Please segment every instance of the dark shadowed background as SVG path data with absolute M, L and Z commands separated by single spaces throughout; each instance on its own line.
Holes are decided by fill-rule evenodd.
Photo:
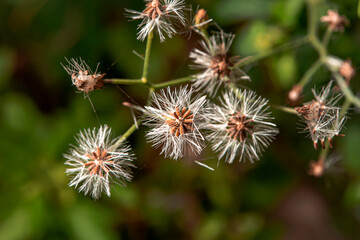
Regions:
M 344 171 L 317 179 L 307 175 L 309 161 L 318 159 L 319 151 L 313 150 L 312 141 L 300 133 L 297 117 L 271 108 L 281 133 L 257 163 L 218 164 L 209 148 L 196 159 L 211 158 L 206 162 L 217 169 L 214 173 L 193 163 L 193 159 L 172 160 L 159 157 L 159 151 L 152 148 L 144 139 L 145 126 L 129 138 L 137 157 L 134 179 L 127 188 L 113 186 L 111 199 L 105 196 L 97 202 L 69 187 L 62 154 L 68 151 L 68 146 L 75 143 L 73 137 L 80 129 L 98 127 L 97 119 L 88 100 L 72 86 L 70 78 L 60 65 L 66 57 L 82 57 L 94 69 L 99 61 L 101 72 L 106 72 L 108 77 L 139 78 L 142 70 L 142 60 L 132 52 L 144 54 L 145 44 L 136 40 L 137 22 L 128 20 L 124 15 L 124 8 L 143 10 L 143 1 L 101 0 L 1 0 L 0 8 L 0 239 L 207 239 L 335 239 L 360 239 L 360 132 L 359 115 L 352 109 L 342 138 L 336 138 L 334 151 L 344 156 L 339 166 Z M 237 35 L 232 48 L 233 53 L 242 56 L 255 55 L 306 34 L 306 8 L 303 0 L 188 0 L 187 4 L 200 5 L 226 31 Z M 317 58 L 317 54 L 309 45 L 301 48 L 275 55 L 245 68 L 253 81 L 243 83 L 270 100 L 271 104 L 286 105 L 286 94 Z M 119 88 L 108 85 L 105 89 L 92 92 L 91 97 L 101 123 L 110 125 L 118 136 L 133 123 L 130 110 L 122 106 L 123 100 L 145 104 L 147 89 L 141 86 L 123 86 Z M 193 73 L 188 67 L 188 52 L 198 44 L 194 34 L 189 40 L 183 36 L 176 36 L 162 44 L 155 37 L 150 63 L 150 81 L 161 82 Z M 325 14 L 328 8 L 336 9 L 350 19 L 351 24 L 343 34 L 334 34 L 328 51 L 343 59 L 350 58 L 355 66 L 360 66 L 360 25 L 356 0 L 335 0 L 327 2 L 319 12 L 320 16 Z M 330 78 L 329 73 L 322 68 L 304 91 L 306 101 L 312 98 L 310 90 L 314 85 L 323 86 Z M 357 74 L 350 84 L 355 93 L 360 89 L 360 78 Z M 321 23 L 320 33 L 327 28 Z

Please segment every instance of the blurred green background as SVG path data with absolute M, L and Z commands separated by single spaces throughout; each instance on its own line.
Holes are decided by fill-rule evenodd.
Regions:
M 65 62 L 64 57 L 82 57 L 93 69 L 100 61 L 100 70 L 110 77 L 137 78 L 141 75 L 142 61 L 133 51 L 143 54 L 146 44 L 136 40 L 137 22 L 128 20 L 124 15 L 124 8 L 141 10 L 145 7 L 143 1 L 99 0 L 1 0 L 0 5 L 0 225 L 0 239 L 207 239 L 360 239 L 360 132 L 359 115 L 352 109 L 344 132 L 346 136 L 335 140 L 335 151 L 343 156 L 340 164 L 344 172 L 317 179 L 307 175 L 309 161 L 317 159 L 319 152 L 313 149 L 311 140 L 300 134 L 297 117 L 272 108 L 281 133 L 257 163 L 235 163 L 231 165 L 220 162 L 219 167 L 212 151 L 207 148 L 198 159 L 210 159 L 205 162 L 217 170 L 212 172 L 193 163 L 193 159 L 174 160 L 164 159 L 144 139 L 145 127 L 141 127 L 129 140 L 137 157 L 134 179 L 127 188 L 112 187 L 112 196 L 95 201 L 69 187 L 62 155 L 74 141 L 73 136 L 81 129 L 97 126 L 98 122 L 88 100 L 73 87 L 70 79 L 59 63 Z M 188 4 L 205 8 L 210 16 L 226 31 L 237 34 L 232 49 L 235 54 L 242 56 L 255 55 L 306 34 L 306 8 L 303 0 L 188 0 Z M 299 49 L 278 54 L 244 68 L 253 80 L 244 84 L 270 100 L 271 104 L 286 105 L 286 94 L 317 58 L 317 54 L 309 45 Z M 115 134 L 120 135 L 132 124 L 131 112 L 121 105 L 123 101 L 134 101 L 144 105 L 147 89 L 140 86 L 107 87 L 90 94 L 101 123 L 111 125 Z M 188 67 L 188 53 L 197 43 L 197 37 L 176 36 L 162 44 L 156 39 L 153 46 L 150 65 L 150 81 L 160 82 L 194 73 Z M 343 34 L 334 34 L 329 47 L 330 53 L 344 59 L 350 58 L 355 66 L 360 65 L 360 26 L 357 12 L 358 2 L 353 0 L 335 0 L 324 3 L 318 14 L 323 16 L 328 8 L 337 9 L 351 20 L 351 24 Z M 312 97 L 310 90 L 314 85 L 321 86 L 330 79 L 329 73 L 322 68 L 304 91 L 306 101 Z M 359 74 L 352 80 L 351 87 L 355 92 L 360 90 Z M 325 26 L 321 24 L 320 33 L 325 32 Z

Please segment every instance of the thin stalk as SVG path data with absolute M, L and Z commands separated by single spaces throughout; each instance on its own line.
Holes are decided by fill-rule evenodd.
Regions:
M 212 45 L 211 44 L 208 33 L 206 29 L 202 28 L 201 31 L 203 35 L 203 37 L 205 40 L 208 46 Z
M 133 133 L 142 122 L 143 121 L 139 120 L 131 126 L 116 142 L 114 145 L 113 145 L 111 150 L 114 150 L 115 149 L 124 141 Z
M 326 57 L 327 53 L 326 48 L 322 42 L 318 39 L 317 34 L 317 25 L 319 17 L 318 16 L 316 11 L 318 2 L 317 0 L 308 0 L 307 6 L 308 18 L 308 34 L 309 40 L 310 42 L 317 51 L 322 61 L 324 61 Z
M 152 40 L 154 36 L 153 32 L 150 32 L 150 33 L 147 38 L 147 43 L 146 48 L 145 55 L 144 59 L 143 72 L 141 80 L 144 82 L 142 83 L 147 83 L 148 79 L 149 64 L 150 56 L 152 41 Z
M 300 81 L 298 85 L 304 88 L 309 81 L 310 81 L 312 77 L 322 65 L 322 62 L 319 60 L 317 60 L 305 73 L 301 80 Z
M 323 42 L 324 47 L 327 47 L 332 34 L 332 31 L 330 27 L 328 27 L 324 35 L 323 39 L 322 43 Z
M 346 98 L 352 103 L 358 107 L 360 107 L 360 99 L 354 95 L 352 91 L 351 91 L 346 83 L 340 74 L 336 73 L 333 72 L 334 77 L 341 89 Z
M 191 75 L 186 77 L 185 77 L 172 80 L 162 83 L 157 84 L 153 84 L 153 88 L 156 89 L 158 89 L 170 86 L 183 84 L 186 83 L 190 82 L 194 77 Z
M 103 79 L 104 84 L 105 83 L 108 83 L 122 85 L 133 85 L 144 84 L 144 82 L 140 79 Z
M 287 113 L 293 114 L 297 115 L 297 113 L 295 109 L 288 107 L 277 105 L 272 105 L 272 107 L 273 107 Z
M 296 48 L 300 47 L 308 43 L 309 43 L 309 39 L 306 35 L 306 37 L 301 38 L 287 43 L 278 47 L 264 52 L 254 56 L 250 57 L 248 58 L 250 59 L 241 62 L 235 65 L 235 67 L 241 67 L 268 57 L 281 52 Z

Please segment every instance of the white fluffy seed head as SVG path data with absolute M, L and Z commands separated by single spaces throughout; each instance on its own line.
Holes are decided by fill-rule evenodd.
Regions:
M 241 161 L 246 160 L 250 161 L 259 160 L 262 153 L 272 141 L 279 132 L 272 120 L 271 114 L 268 110 L 267 100 L 258 96 L 252 91 L 242 91 L 238 89 L 235 91 L 225 91 L 220 98 L 220 106 L 213 105 L 212 111 L 208 114 L 208 118 L 211 122 L 207 125 L 211 132 L 208 139 L 211 141 L 213 150 L 218 153 L 219 159 L 224 158 L 226 162 L 231 163 L 237 158 Z
M 88 129 L 81 132 L 75 137 L 78 144 L 78 146 L 72 146 L 68 154 L 64 154 L 64 156 L 67 160 L 64 164 L 68 166 L 66 173 L 72 178 L 68 186 L 73 186 L 86 195 L 90 194 L 92 198 L 97 199 L 101 197 L 102 192 L 105 192 L 110 198 L 110 185 L 113 183 L 119 184 L 123 186 L 132 179 L 132 173 L 131 168 L 135 167 L 132 162 L 135 158 L 131 151 L 130 147 L 123 143 L 115 145 L 116 139 L 111 140 L 111 130 L 106 124 L 98 129 L 94 128 L 93 130 Z
M 172 90 L 169 86 L 166 90 L 162 89 L 159 94 L 154 92 L 152 95 L 152 106 L 145 106 L 145 120 L 144 124 L 152 128 L 147 132 L 146 137 L 156 148 L 161 148 L 161 153 L 170 158 L 177 159 L 189 154 L 199 154 L 202 150 L 204 146 L 204 138 L 201 132 L 205 125 L 206 119 L 206 97 L 198 95 L 194 97 L 192 88 L 182 87 L 178 89 Z
M 215 95 L 221 85 L 225 83 L 234 83 L 239 80 L 245 79 L 250 80 L 246 73 L 236 66 L 236 65 L 242 61 L 238 56 L 231 57 L 229 51 L 232 43 L 235 37 L 233 34 L 227 34 L 222 31 L 211 36 L 208 42 L 204 40 L 201 43 L 202 50 L 198 49 L 194 49 L 189 56 L 195 64 L 191 65 L 192 68 L 202 70 L 202 72 L 194 76 L 194 85 L 197 90 L 203 90 L 213 96 Z
M 138 40 L 144 41 L 149 34 L 154 31 L 159 35 L 161 42 L 165 41 L 165 34 L 170 38 L 177 33 L 175 26 L 180 23 L 180 24 L 185 25 L 184 11 L 185 5 L 184 0 L 144 0 L 147 2 L 146 7 L 142 12 L 131 10 L 125 9 L 129 13 L 129 17 L 134 20 L 138 19 L 142 20 L 138 27 L 140 30 L 138 33 Z

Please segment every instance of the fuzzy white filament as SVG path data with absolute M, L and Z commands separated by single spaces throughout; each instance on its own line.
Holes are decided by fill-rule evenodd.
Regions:
M 206 100 L 206 96 L 197 96 L 192 99 L 193 90 L 185 87 L 172 91 L 169 86 L 166 90 L 161 90 L 159 94 L 153 92 L 152 99 L 153 106 L 145 106 L 145 125 L 149 126 L 151 130 L 147 132 L 146 136 L 149 141 L 152 142 L 154 147 L 162 149 L 161 154 L 174 159 L 182 158 L 185 154 L 190 153 L 198 154 L 202 151 L 203 147 L 204 138 L 200 130 L 204 128 L 206 120 L 205 108 Z
M 257 96 L 253 91 L 242 91 L 237 89 L 235 92 L 231 91 L 224 92 L 220 100 L 220 106 L 214 105 L 211 113 L 209 116 L 210 121 L 209 128 L 212 132 L 208 137 L 212 143 L 212 149 L 218 153 L 219 159 L 224 158 L 226 162 L 231 163 L 238 157 L 239 161 L 248 160 L 252 162 L 259 159 L 264 149 L 268 146 L 278 133 L 278 130 L 275 124 L 271 122 L 272 119 L 271 114 L 268 110 L 269 106 L 267 104 L 269 101 Z
M 239 80 L 244 79 L 251 79 L 246 75 L 247 74 L 235 65 L 244 60 L 237 56 L 230 56 L 229 50 L 236 35 L 230 34 L 225 34 L 224 32 L 220 32 L 213 35 L 209 38 L 209 42 L 205 41 L 201 41 L 201 46 L 203 50 L 195 49 L 191 52 L 189 56 L 195 64 L 190 66 L 190 67 L 203 70 L 204 71 L 194 76 L 195 77 L 193 81 L 197 90 L 203 90 L 211 95 L 215 95 L 221 85 L 225 83 L 234 83 Z
M 119 184 L 123 186 L 132 179 L 132 173 L 130 168 L 135 166 L 131 163 L 135 157 L 130 151 L 131 151 L 130 147 L 123 144 L 118 145 L 114 145 L 117 139 L 110 140 L 111 130 L 106 124 L 98 129 L 94 128 L 93 130 L 88 129 L 80 132 L 76 138 L 78 145 L 71 148 L 69 154 L 64 154 L 64 156 L 67 160 L 64 164 L 68 166 L 66 173 L 72 177 L 71 181 L 68 185 L 78 188 L 79 192 L 84 192 L 85 195 L 90 194 L 94 199 L 98 199 L 101 197 L 101 193 L 104 192 L 110 197 L 110 184 L 113 183 Z
M 170 38 L 177 33 L 175 29 L 175 25 L 179 23 L 185 25 L 184 10 L 184 0 L 145 0 L 146 4 L 146 8 L 141 12 L 132 10 L 125 9 L 129 14 L 130 18 L 135 20 L 140 19 L 142 20 L 138 27 L 140 30 L 138 34 L 138 39 L 143 41 L 153 30 L 158 33 L 161 42 L 165 41 L 164 32 Z

